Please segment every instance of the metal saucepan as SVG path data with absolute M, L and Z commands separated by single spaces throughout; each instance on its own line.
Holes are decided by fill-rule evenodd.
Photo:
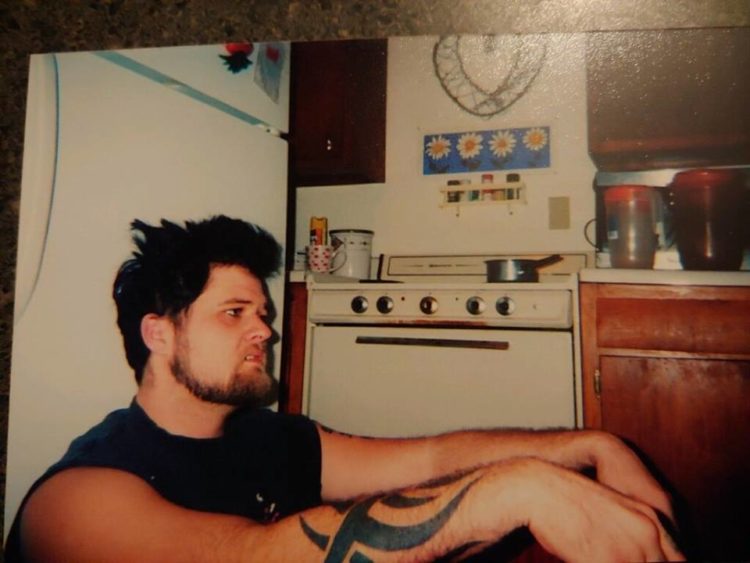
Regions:
M 487 282 L 537 282 L 539 278 L 538 268 L 562 261 L 562 255 L 556 254 L 538 260 L 528 259 L 494 259 L 485 261 L 487 268 Z

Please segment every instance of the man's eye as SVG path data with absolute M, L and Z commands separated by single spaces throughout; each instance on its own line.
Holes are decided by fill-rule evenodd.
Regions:
M 225 311 L 228 316 L 233 317 L 238 317 L 242 314 L 242 309 L 240 308 L 233 308 L 226 311 Z

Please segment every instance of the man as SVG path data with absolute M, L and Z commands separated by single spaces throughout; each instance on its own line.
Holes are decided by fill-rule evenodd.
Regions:
M 659 512 L 672 517 L 668 498 L 632 452 L 613 436 L 591 431 L 545 432 L 482 431 L 453 433 L 432 438 L 394 440 L 361 438 L 332 432 L 303 417 L 279 414 L 260 408 L 274 396 L 274 382 L 266 370 L 269 329 L 265 280 L 279 268 L 280 247 L 268 233 L 248 223 L 221 216 L 182 227 L 164 220 L 158 228 L 135 220 L 137 252 L 120 267 L 113 289 L 128 362 L 134 370 L 139 389 L 129 408 L 116 411 L 72 444 L 67 454 L 33 486 L 18 515 L 8 543 L 8 560 L 51 561 L 431 561 L 444 556 L 468 556 L 525 525 L 545 548 L 565 560 L 598 561 L 650 561 L 682 558 L 659 521 Z M 585 467 L 595 467 L 598 483 L 576 472 Z

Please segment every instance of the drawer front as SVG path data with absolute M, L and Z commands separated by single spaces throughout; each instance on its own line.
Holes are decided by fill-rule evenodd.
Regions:
M 739 354 L 750 354 L 750 300 L 724 299 L 692 299 L 688 297 L 675 299 L 665 296 L 661 298 L 601 296 L 597 301 L 597 339 L 599 347 L 671 351 L 696 353 Z

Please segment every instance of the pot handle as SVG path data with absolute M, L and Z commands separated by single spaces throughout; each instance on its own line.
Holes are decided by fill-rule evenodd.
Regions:
M 563 257 L 559 254 L 555 254 L 536 261 L 534 265 L 536 269 L 537 268 L 553 264 L 562 261 Z
M 597 219 L 593 218 L 588 220 L 584 226 L 583 233 L 585 239 L 592 247 L 597 248 L 596 242 L 589 236 L 588 230 L 591 225 L 596 223 Z

